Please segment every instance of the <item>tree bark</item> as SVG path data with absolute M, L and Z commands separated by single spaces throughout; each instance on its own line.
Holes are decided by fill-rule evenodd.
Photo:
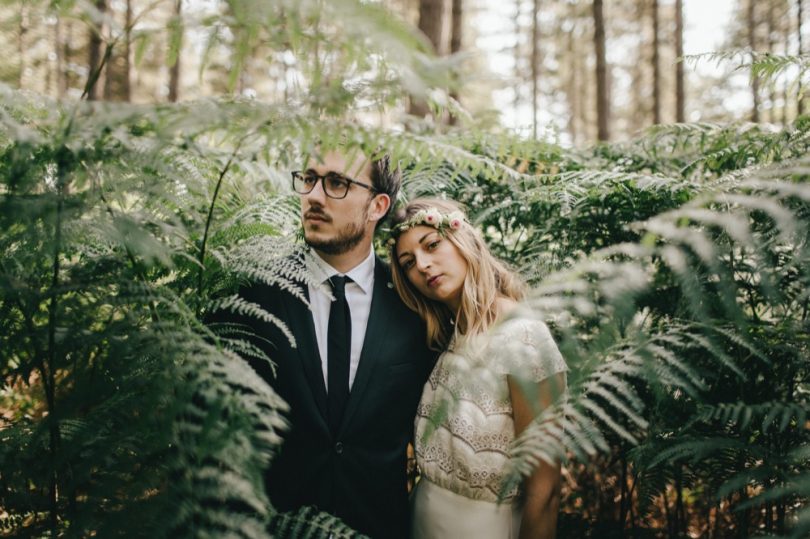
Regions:
M 18 76 L 18 88 L 23 89 L 25 81 L 24 76 L 26 69 L 26 43 L 25 38 L 28 31 L 28 10 L 26 6 L 26 0 L 21 0 L 19 14 L 18 41 L 19 71 Z
M 54 39 L 54 48 L 56 67 L 56 94 L 59 99 L 64 97 L 66 90 L 66 79 L 64 69 L 65 61 L 62 34 L 62 23 L 61 18 L 57 15 L 55 26 Z
M 434 52 L 438 55 L 442 53 L 441 41 L 442 35 L 444 8 L 444 0 L 419 0 L 419 17 L 418 28 L 428 39 L 432 45 Z M 426 103 L 420 100 L 411 99 L 409 114 L 419 117 L 424 117 L 428 112 L 428 108 Z
M 102 23 L 98 20 L 98 26 L 91 27 L 90 31 L 88 51 L 88 59 L 89 77 L 93 77 L 95 72 L 100 68 L 101 57 L 102 31 Z M 98 98 L 96 90 L 98 83 L 98 78 L 89 87 L 87 93 L 87 99 L 92 101 Z M 95 6 L 98 11 L 103 14 L 106 10 L 106 0 L 96 0 Z
M 749 535 L 749 529 L 751 509 L 747 507 L 747 509 L 737 512 L 738 520 L 737 525 L 738 523 L 737 537 L 740 539 L 748 539 Z M 744 487 L 739 490 L 739 503 L 741 504 L 746 502 L 749 498 L 746 487 Z
M 675 529 L 672 516 L 670 512 L 668 496 L 667 489 L 664 489 L 662 494 L 663 500 L 663 506 L 666 524 L 667 532 L 668 537 L 675 537 Z
M 653 86 L 653 124 L 661 124 L 661 92 L 660 57 L 659 24 L 659 4 L 658 0 L 652 0 L 653 45 L 652 50 Z
M 747 11 L 747 23 L 748 43 L 751 50 L 753 60 L 753 54 L 756 50 L 756 18 L 755 4 L 757 0 L 748 0 Z M 759 78 L 753 75 L 751 77 L 751 88 L 753 101 L 750 119 L 755 123 L 760 121 L 759 108 L 760 104 L 759 95 Z
M 803 0 L 797 0 L 797 25 L 798 47 L 798 55 L 800 56 L 804 54 L 803 40 L 802 36 L 803 26 Z M 797 115 L 801 115 L 804 113 L 803 90 L 801 80 L 799 78 L 797 92 Z
M 64 37 L 62 40 L 63 60 L 65 66 L 71 65 L 71 63 L 75 61 L 75 55 L 71 44 L 77 42 L 74 38 L 74 23 L 69 19 L 65 19 L 64 32 Z M 77 78 L 73 72 L 66 69 L 63 72 L 65 94 L 75 83 L 76 85 Z
M 629 112 L 627 125 L 630 131 L 636 132 L 649 126 L 654 108 L 654 104 L 647 92 L 652 88 L 647 78 L 652 59 L 648 62 L 638 61 L 630 63 L 626 68 L 631 81 L 628 93 L 631 105 Z M 640 38 L 646 41 L 646 34 L 644 30 L 652 4 L 647 0 L 642 0 L 638 5 L 638 9 L 636 13 L 638 20 L 632 22 L 638 25 L 638 31 Z M 639 49 L 644 51 L 648 49 L 645 41 Z
M 676 503 L 675 507 L 676 521 L 676 535 L 679 537 L 685 536 L 687 529 L 687 523 L 685 507 L 683 499 L 683 477 L 681 465 L 677 465 L 675 478 L 676 482 L 675 486 L 676 494 Z
M 773 55 L 776 51 L 776 45 L 774 37 L 775 30 L 775 25 L 774 2 L 770 0 L 767 4 L 767 40 L 768 52 Z M 768 117 L 770 122 L 775 123 L 777 122 L 776 100 L 776 81 L 772 80 L 769 84 L 769 89 L 768 93 L 769 97 L 769 112 Z
M 793 26 L 790 16 L 791 10 L 789 1 L 783 7 L 781 19 L 784 21 L 782 25 L 782 53 L 786 56 L 790 56 L 790 32 Z M 790 81 L 785 76 L 782 82 L 782 125 L 787 125 L 788 117 L 788 113 L 790 98 Z
M 522 11 L 522 0 L 515 0 L 515 15 L 514 20 L 515 24 L 514 31 L 515 40 L 514 51 L 514 72 L 515 80 L 522 80 L 523 74 L 521 71 L 521 48 L 520 44 L 521 27 L 520 22 Z M 514 85 L 514 97 L 513 106 L 516 119 L 520 114 L 520 97 L 521 99 L 520 85 Z
M 569 81 L 568 95 L 570 111 L 568 124 L 572 142 L 575 144 L 578 142 L 578 121 L 580 117 L 580 112 L 579 97 L 581 90 L 578 83 L 579 67 L 577 50 L 575 38 L 575 26 L 567 36 L 567 52 L 569 60 L 568 69 L 570 70 Z
M 610 136 L 609 125 L 610 103 L 608 93 L 608 83 L 606 59 L 606 54 L 605 31 L 602 0 L 593 0 L 594 36 L 594 40 L 596 59 L 596 100 L 598 135 L 598 141 L 608 141 Z
M 170 72 L 168 98 L 169 102 L 177 102 L 179 95 L 179 88 L 181 56 L 182 42 L 182 34 L 181 37 L 181 43 L 178 48 L 178 52 L 174 64 L 170 67 Z M 182 13 L 182 0 L 175 0 L 174 16 L 177 20 L 177 24 L 182 24 L 180 20 Z
M 450 55 L 455 54 L 461 51 L 462 45 L 463 19 L 463 0 L 452 0 L 452 8 L 451 13 L 452 17 L 451 24 Z M 453 88 L 450 94 L 452 98 L 458 102 L 460 98 L 457 88 Z M 457 118 L 451 114 L 448 120 L 449 125 L 455 125 Z
M 675 22 L 676 26 L 675 39 L 675 52 L 677 61 L 675 65 L 676 73 L 676 122 L 682 123 L 685 122 L 685 87 L 683 57 L 684 53 L 683 42 L 684 27 L 683 18 L 683 0 L 676 0 L 675 7 Z
M 122 94 L 125 101 L 131 101 L 131 45 L 132 23 L 132 0 L 126 0 L 125 23 L 124 70 L 122 81 Z
M 120 101 L 127 102 L 131 101 L 130 88 L 130 59 L 131 47 L 130 42 L 131 36 L 130 27 L 132 23 L 132 17 L 131 0 L 126 1 L 124 14 L 123 37 L 117 37 L 123 46 L 116 46 L 110 59 L 105 66 L 104 99 L 108 101 Z M 109 6 L 111 18 L 115 16 L 113 11 L 115 3 Z
M 531 55 L 532 96 L 532 138 L 537 140 L 538 128 L 538 115 L 539 81 L 540 62 L 539 57 L 539 18 L 540 0 L 533 0 L 532 17 L 532 32 Z
M 453 54 L 460 52 L 462 47 L 463 14 L 463 0 L 452 0 L 452 15 L 451 28 L 450 53 Z
M 621 465 L 620 488 L 619 519 L 619 525 L 622 530 L 626 529 L 626 524 L 628 509 L 631 504 L 628 493 L 627 481 L 628 475 L 628 466 L 626 456 L 622 450 L 621 460 L 620 458 Z

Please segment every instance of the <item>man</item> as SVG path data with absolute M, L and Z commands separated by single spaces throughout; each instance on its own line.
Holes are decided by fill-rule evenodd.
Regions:
M 412 436 L 416 406 L 435 357 L 427 348 L 423 322 L 402 304 L 391 283 L 389 268 L 374 255 L 372 244 L 374 230 L 395 203 L 400 184 L 400 172 L 390 166 L 387 156 L 373 161 L 361 152 L 325 151 L 309 160 L 305 170 L 293 172 L 293 187 L 301 198 L 302 225 L 305 241 L 311 247 L 307 263 L 312 273 L 319 275 L 322 286 L 302 285 L 311 307 L 277 287 L 255 284 L 242 294 L 285 322 L 295 337 L 296 348 L 271 324 L 253 322 L 254 330 L 270 342 L 264 349 L 278 366 L 275 377 L 268 365 L 256 365 L 257 370 L 290 406 L 289 419 L 291 426 L 267 476 L 270 499 L 279 511 L 290 511 L 309 505 L 333 514 L 360 532 L 376 538 L 395 538 L 408 536 L 408 510 L 406 480 L 406 447 Z

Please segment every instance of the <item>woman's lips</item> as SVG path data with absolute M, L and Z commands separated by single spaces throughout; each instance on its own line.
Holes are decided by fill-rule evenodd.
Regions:
M 443 275 L 438 275 L 428 279 L 427 284 L 428 286 L 432 288 L 437 287 L 442 276 Z

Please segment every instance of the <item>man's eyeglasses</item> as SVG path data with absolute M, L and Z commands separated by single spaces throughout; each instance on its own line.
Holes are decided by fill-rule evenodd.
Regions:
M 324 191 L 327 196 L 334 199 L 342 199 L 347 196 L 349 189 L 352 184 L 360 186 L 376 194 L 377 190 L 373 187 L 364 183 L 348 178 L 336 172 L 330 172 L 324 175 L 319 175 L 311 171 L 292 171 L 292 175 L 293 189 L 298 193 L 303 195 L 311 192 L 315 187 L 318 181 L 321 180 Z

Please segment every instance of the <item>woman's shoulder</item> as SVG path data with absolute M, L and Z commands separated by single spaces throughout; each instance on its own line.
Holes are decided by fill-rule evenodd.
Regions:
M 489 343 L 490 354 L 507 374 L 517 374 L 522 371 L 534 380 L 539 380 L 547 377 L 554 373 L 566 371 L 567 367 L 550 330 L 544 321 L 528 313 L 515 310 L 494 328 Z
M 508 300 L 510 303 L 504 303 L 504 310 L 502 310 L 500 319 L 492 331 L 493 336 L 498 336 L 508 338 L 518 338 L 522 341 L 530 340 L 531 336 L 539 333 L 545 336 L 551 337 L 550 331 L 545 322 L 513 300 Z

